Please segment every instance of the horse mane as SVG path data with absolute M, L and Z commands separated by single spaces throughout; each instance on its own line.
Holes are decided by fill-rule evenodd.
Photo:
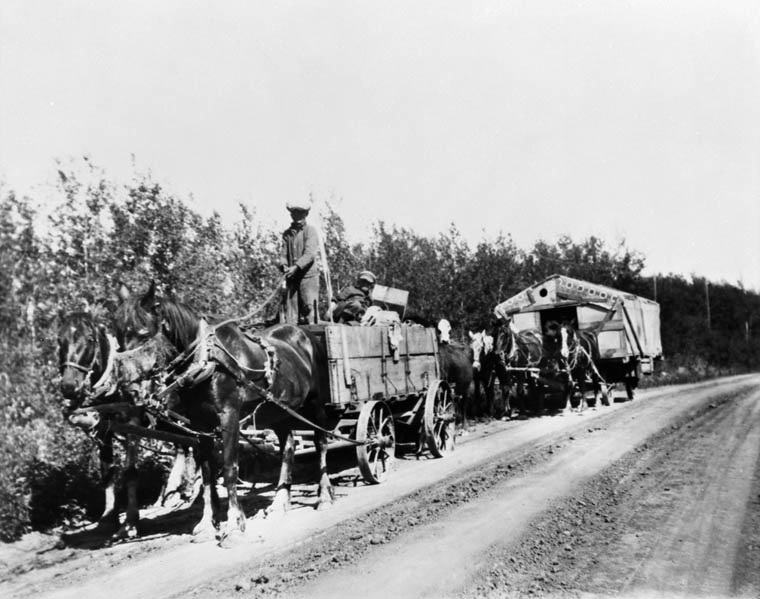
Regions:
M 169 300 L 161 300 L 158 309 L 159 314 L 163 319 L 163 323 L 166 335 L 180 351 L 187 349 L 197 337 L 199 324 L 200 316 L 195 310 L 186 304 Z
M 95 325 L 92 315 L 90 313 L 79 311 L 81 312 L 75 312 L 68 314 L 62 318 L 57 330 L 57 334 L 59 338 L 63 337 L 65 332 L 72 327 L 80 328 L 81 327 L 94 327 Z
M 129 297 L 120 305 L 115 319 L 122 331 L 120 342 L 123 345 L 123 332 L 128 330 L 137 331 L 145 329 L 149 332 L 151 336 L 156 335 L 162 328 L 170 342 L 182 352 L 196 339 L 200 315 L 186 304 L 160 298 L 155 298 L 155 302 L 147 301 L 148 295 L 141 297 Z

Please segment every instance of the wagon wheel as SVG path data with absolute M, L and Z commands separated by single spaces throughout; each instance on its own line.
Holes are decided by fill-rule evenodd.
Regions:
M 372 400 L 364 404 L 360 412 L 356 427 L 356 440 L 364 443 L 356 447 L 357 462 L 363 478 L 369 483 L 374 484 L 382 482 L 386 477 L 394 460 L 395 444 L 395 429 L 392 413 L 385 402 Z
M 448 451 L 454 450 L 455 434 L 455 408 L 454 399 L 448 383 L 441 381 L 434 381 L 427 392 L 424 409 L 423 424 L 424 437 L 427 445 L 433 456 L 439 458 L 444 456 Z

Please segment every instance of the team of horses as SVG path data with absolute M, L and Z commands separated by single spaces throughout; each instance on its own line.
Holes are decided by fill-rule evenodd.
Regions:
M 596 365 L 599 361 L 599 351 L 596 337 L 590 332 L 577 330 L 574 322 L 547 321 L 542 331 L 530 329 L 518 332 L 509 316 L 499 315 L 489 330 L 469 334 L 475 384 L 474 397 L 484 397 L 485 413 L 491 417 L 498 416 L 495 404 L 494 384 L 498 381 L 501 392 L 504 417 L 511 418 L 516 412 L 521 415 L 540 414 L 549 409 L 559 410 L 564 414 L 577 410 L 581 412 L 588 406 L 587 395 L 589 390 L 593 392 L 592 406 L 596 406 L 601 395 L 601 404 L 608 405 L 609 399 L 607 387 Z M 551 406 L 545 405 L 548 400 L 553 401 Z
M 280 471 L 274 499 L 265 514 L 282 514 L 289 510 L 295 448 L 293 429 L 306 423 L 312 427 L 318 460 L 317 508 L 327 507 L 334 502 L 334 492 L 327 471 L 328 423 L 322 391 L 327 388 L 324 348 L 307 328 L 280 323 L 252 332 L 239 326 L 237 320 L 208 317 L 181 302 L 157 294 L 153 283 L 143 295 L 125 295 L 109 322 L 99 322 L 88 313 L 73 313 L 62 319 L 58 332 L 61 395 L 64 414 L 72 424 L 90 431 L 98 445 L 107 506 L 97 526 L 121 539 L 138 536 L 139 512 L 137 493 L 137 435 L 147 427 L 158 430 L 177 447 L 177 460 L 170 476 L 169 492 L 177 492 L 186 458 L 192 453 L 200 468 L 203 493 L 203 513 L 192 533 L 214 537 L 220 542 L 232 534 L 245 531 L 246 519 L 238 494 L 238 452 L 241 421 L 250 419 L 257 429 L 273 429 L 280 444 Z M 563 322 L 541 333 L 517 332 L 508 320 L 501 320 L 489 330 L 470 334 L 469 345 L 451 342 L 449 321 L 439 321 L 439 374 L 453 389 L 464 428 L 473 397 L 484 396 L 488 414 L 494 415 L 494 382 L 498 380 L 510 416 L 514 407 L 522 412 L 542 396 L 540 374 L 554 367 L 569 408 L 573 389 L 580 393 L 582 406 L 586 381 L 591 380 L 595 393 L 604 386 L 593 363 L 599 354 L 594 341 Z M 113 440 L 116 434 L 125 441 L 124 477 L 127 502 L 124 522 L 120 527 L 114 489 L 115 474 Z M 215 482 L 220 475 L 227 492 L 226 510 L 222 506 Z

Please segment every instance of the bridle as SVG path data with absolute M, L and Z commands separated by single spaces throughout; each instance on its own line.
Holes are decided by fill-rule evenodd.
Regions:
M 98 338 L 98 332 L 95 328 L 94 342 L 97 348 L 93 351 L 93 357 L 88 367 L 76 362 L 69 360 L 63 363 L 63 371 L 67 368 L 72 368 L 85 374 L 81 384 L 76 388 L 76 393 L 82 392 L 89 383 L 89 391 L 88 395 L 92 398 L 98 397 L 104 394 L 114 386 L 109 383 L 112 376 L 117 343 L 115 338 L 109 334 L 105 335 L 108 348 L 108 356 L 101 375 L 97 381 L 92 385 L 91 380 L 97 366 L 102 366 L 101 359 L 100 342 Z

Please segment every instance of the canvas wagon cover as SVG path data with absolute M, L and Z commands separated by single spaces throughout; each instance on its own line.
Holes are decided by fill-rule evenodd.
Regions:
M 324 341 L 327 353 L 331 402 L 343 404 L 358 400 L 372 399 L 379 394 L 386 398 L 396 395 L 400 396 L 422 391 L 438 376 L 437 351 L 437 341 L 434 329 L 411 325 L 383 326 L 352 326 L 337 324 L 324 326 Z
M 517 329 L 540 328 L 540 311 L 562 308 L 575 308 L 579 329 L 596 331 L 602 358 L 618 358 L 635 355 L 645 357 L 658 358 L 662 356 L 662 345 L 660 333 L 660 307 L 657 302 L 612 288 L 561 275 L 554 275 L 533 285 L 498 305 L 496 310 L 512 315 Z

